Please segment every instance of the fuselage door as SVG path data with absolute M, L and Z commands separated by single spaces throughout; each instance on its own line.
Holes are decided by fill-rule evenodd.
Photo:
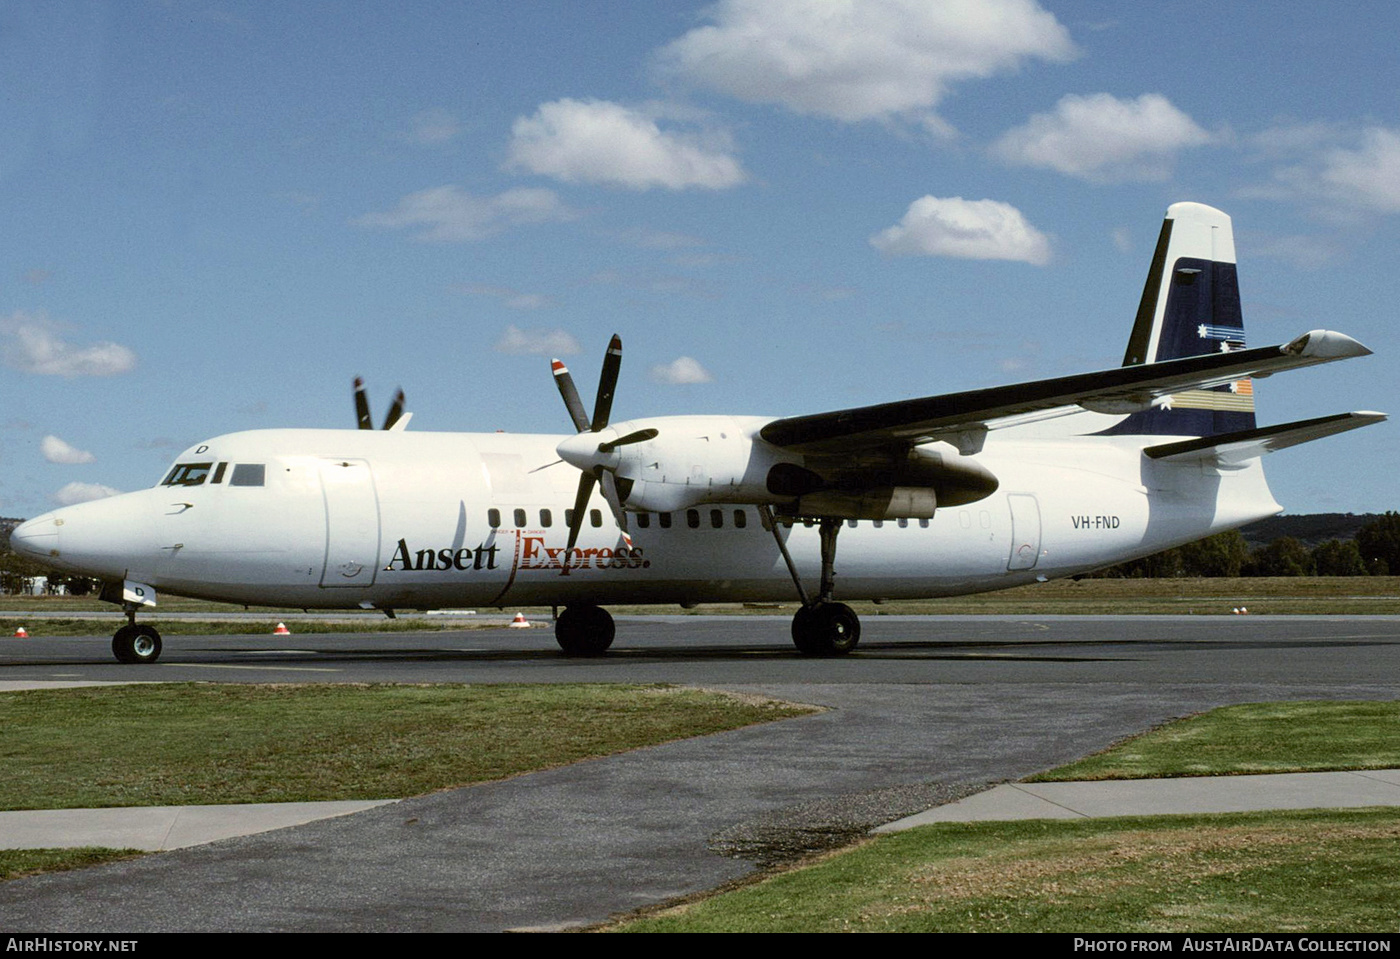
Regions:
M 1038 561 L 1041 543 L 1041 519 L 1036 497 L 1031 494 L 1011 493 L 1007 497 L 1010 508 L 1012 525 L 1011 550 L 1007 570 L 1025 570 L 1034 568 Z
M 325 563 L 320 585 L 326 588 L 363 588 L 373 585 L 378 565 L 380 530 L 378 502 L 369 465 L 365 460 L 322 460 L 320 468 L 326 515 L 326 540 Z

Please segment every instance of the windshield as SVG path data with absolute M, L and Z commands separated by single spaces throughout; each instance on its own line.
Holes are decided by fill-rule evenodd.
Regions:
M 213 465 L 211 462 L 177 464 L 166 478 L 161 485 L 170 486 L 195 486 L 202 485 L 206 480 Z

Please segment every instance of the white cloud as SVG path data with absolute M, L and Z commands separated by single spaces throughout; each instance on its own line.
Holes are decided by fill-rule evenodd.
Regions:
M 1372 127 L 1363 132 L 1361 145 L 1356 149 L 1335 148 L 1324 153 L 1321 179 L 1335 195 L 1358 207 L 1380 213 L 1400 213 L 1400 133 L 1380 127 Z
M 653 365 L 649 371 L 650 378 L 656 382 L 671 385 L 697 384 L 711 382 L 713 377 L 697 360 L 687 356 L 681 356 L 669 363 Z
M 536 188 L 516 188 L 491 197 L 473 196 L 454 184 L 419 191 L 404 197 L 393 211 L 365 214 L 351 222 L 360 226 L 390 229 L 420 229 L 413 238 L 420 241 L 435 242 L 459 242 L 479 240 L 514 226 L 571 220 L 575 215 L 552 190 Z
M 8 317 L 0 318 L 0 352 L 6 365 L 25 372 L 71 378 L 82 376 L 105 376 L 127 372 L 136 366 L 136 355 L 129 348 L 113 343 L 105 342 L 86 347 L 74 347 L 59 336 L 60 326 L 41 315 L 33 316 L 17 310 Z
M 1359 129 L 1338 124 L 1285 124 L 1256 134 L 1247 142 L 1258 151 L 1258 159 L 1276 164 L 1270 183 L 1254 185 L 1240 191 L 1241 195 L 1280 201 L 1302 200 L 1310 205 L 1315 216 L 1343 223 L 1353 222 L 1358 214 L 1400 214 L 1400 131 L 1380 126 Z
M 540 329 L 523 330 L 513 325 L 508 325 L 494 347 L 496 351 L 511 354 L 544 355 L 554 356 L 571 355 L 580 352 L 580 347 L 576 339 L 566 331 L 559 329 L 548 330 Z
M 503 305 L 510 309 L 525 311 L 540 309 L 556 305 L 553 298 L 543 294 L 522 292 L 512 288 L 482 284 L 469 284 L 453 288 L 465 294 L 495 298 Z
M 858 3 L 829 0 L 722 0 L 711 11 L 712 24 L 696 28 L 658 51 L 655 62 L 662 73 L 678 76 L 748 102 L 778 104 L 798 113 L 822 115 L 849 122 L 907 116 L 938 130 L 946 126 L 933 112 L 953 82 L 1014 70 L 1028 57 L 1065 62 L 1077 54 L 1067 30 L 1033 0 L 862 0 Z
M 51 435 L 45 435 L 41 441 L 40 447 L 42 455 L 48 462 L 66 464 L 82 464 L 94 462 L 96 457 L 90 452 L 76 449 L 58 437 Z
M 892 255 L 921 255 L 976 259 L 1012 260 L 1044 265 L 1050 259 L 1050 243 L 1044 235 L 1029 225 L 1019 210 L 1008 204 L 991 200 L 968 201 L 960 197 L 940 198 L 926 195 L 912 203 L 899 223 L 871 237 L 870 243 L 882 252 Z
M 608 101 L 563 99 L 541 105 L 533 116 L 518 118 L 513 125 L 509 165 L 567 182 L 601 183 L 641 190 L 657 187 L 675 190 L 688 188 L 723 189 L 739 185 L 748 177 L 732 154 L 732 144 L 724 133 L 687 134 L 662 130 L 653 115 Z
M 435 108 L 420 112 L 410 119 L 410 127 L 405 139 L 417 145 L 432 146 L 449 142 L 461 134 L 461 125 L 457 118 L 447 111 Z
M 50 497 L 57 504 L 66 506 L 117 495 L 121 492 L 106 485 L 77 482 L 71 482 L 63 487 Z
M 1145 94 L 1134 100 L 1121 100 L 1105 92 L 1086 96 L 1068 95 L 1061 98 L 1052 112 L 1033 115 L 1025 125 L 1007 131 L 993 147 L 993 152 L 1004 161 L 1016 165 L 1047 168 L 1090 181 L 1107 182 L 1166 179 L 1177 151 L 1210 143 L 1212 136 L 1160 94 Z

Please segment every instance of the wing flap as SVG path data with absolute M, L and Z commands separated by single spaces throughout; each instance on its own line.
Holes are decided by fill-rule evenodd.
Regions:
M 1235 466 L 1271 452 L 1383 421 L 1388 418 L 1385 414 L 1367 411 L 1337 414 L 1273 426 L 1147 447 L 1142 451 L 1149 457 L 1158 461 L 1211 463 L 1222 466 Z
M 1371 353 L 1353 338 L 1335 332 L 1315 330 L 1283 345 L 1209 354 L 986 389 L 934 396 L 834 412 L 777 419 L 763 426 L 759 434 L 770 444 L 804 453 L 831 452 L 899 443 L 916 444 L 1005 425 L 1007 421 L 1044 411 L 1073 407 L 1115 413 L 1148 408 L 1174 393 L 1223 385 L 1247 377 L 1262 377 L 1283 371 Z

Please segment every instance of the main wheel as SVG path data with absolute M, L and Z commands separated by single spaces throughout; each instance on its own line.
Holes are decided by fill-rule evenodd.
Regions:
M 860 634 L 860 625 L 858 617 L 848 605 L 834 602 L 821 602 L 800 608 L 794 617 L 791 630 L 793 641 L 800 653 L 810 656 L 837 656 L 849 654 L 858 644 Z
M 600 656 L 612 645 L 615 634 L 615 625 L 612 617 L 605 609 L 591 605 L 568 606 L 560 613 L 555 625 L 556 641 L 567 656 Z
M 112 645 L 113 653 L 118 661 L 125 664 L 147 664 L 156 662 L 160 655 L 162 648 L 161 637 L 155 628 L 146 624 L 130 624 L 120 628 L 114 635 Z

